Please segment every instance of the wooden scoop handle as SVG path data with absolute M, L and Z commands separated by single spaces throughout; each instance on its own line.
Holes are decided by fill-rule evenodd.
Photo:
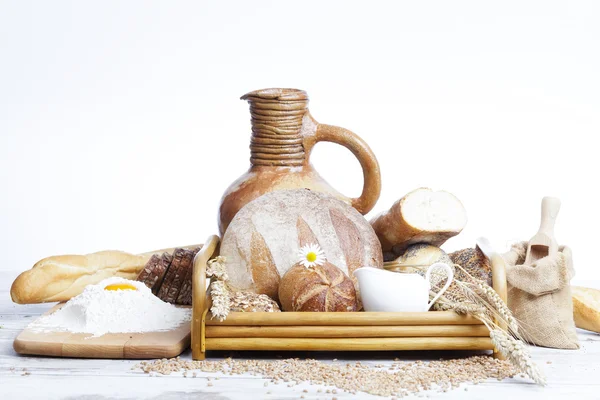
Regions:
M 556 219 L 560 209 L 561 203 L 558 198 L 550 197 L 544 197 L 542 201 L 541 216 L 541 222 L 540 226 L 539 233 L 543 233 L 547 235 L 554 240 L 554 228 Z

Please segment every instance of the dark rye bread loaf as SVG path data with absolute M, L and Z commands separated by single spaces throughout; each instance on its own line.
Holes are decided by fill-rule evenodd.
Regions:
M 172 255 L 166 252 L 162 254 L 160 261 L 155 268 L 158 278 L 155 283 L 151 289 L 152 289 L 153 294 L 157 295 L 163 282 L 167 272 L 170 267 L 172 260 Z
M 176 281 L 181 281 L 183 273 L 181 266 L 184 258 L 186 250 L 184 249 L 178 248 L 174 250 L 171 264 L 166 274 L 157 296 L 162 300 L 166 302 L 174 302 L 178 294 L 180 287 L 175 285 Z
M 163 282 L 166 273 L 171 263 L 172 258 L 170 254 L 165 252 L 161 255 L 154 254 L 139 275 L 137 280 L 144 283 L 149 288 L 150 288 L 153 294 L 157 294 Z
M 186 274 L 182 282 L 180 290 L 175 304 L 184 305 L 192 305 L 192 283 L 193 269 L 194 259 L 200 248 L 197 248 L 189 252 L 189 256 L 185 258 L 185 262 L 184 267 L 186 271 Z
M 162 300 L 170 303 L 182 305 L 191 305 L 192 301 L 192 286 L 193 264 L 194 258 L 200 249 L 199 247 L 191 250 L 180 248 L 176 248 L 172 255 L 166 252 L 161 255 L 153 255 L 139 275 L 137 280 L 142 282 L 151 289 L 153 293 Z
M 156 266 L 160 263 L 161 259 L 161 255 L 154 254 L 146 264 L 142 270 L 137 277 L 137 281 L 144 283 L 149 289 L 152 289 L 158 278 L 156 274 Z

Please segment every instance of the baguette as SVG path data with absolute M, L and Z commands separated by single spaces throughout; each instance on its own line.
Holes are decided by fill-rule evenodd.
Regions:
M 84 255 L 67 255 L 48 257 L 36 263 L 33 268 L 20 274 L 13 283 L 11 287 L 11 297 L 14 303 L 24 304 L 67 301 L 71 298 L 81 293 L 88 284 L 95 284 L 107 278 L 115 276 L 127 279 L 135 280 L 152 255 L 135 255 L 120 251 L 112 251 L 108 250 Z
M 104 279 L 116 276 L 131 280 L 135 280 L 153 255 L 159 255 L 170 249 L 163 249 L 136 255 L 120 251 L 107 250 L 85 255 L 65 255 L 48 257 L 37 262 L 32 268 L 20 274 L 12 284 L 10 293 L 13 302 L 20 304 L 26 304 L 67 301 L 71 298 L 81 293 L 87 285 L 98 283 Z M 184 248 L 195 248 L 202 245 L 191 245 Z
M 574 319 L 576 327 L 600 333 L 600 290 L 589 288 L 575 286 L 571 286 L 572 294 Z

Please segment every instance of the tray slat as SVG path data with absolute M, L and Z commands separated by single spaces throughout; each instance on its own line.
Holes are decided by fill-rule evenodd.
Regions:
M 427 326 L 301 326 L 206 326 L 206 338 L 246 338 L 250 337 L 275 338 L 332 338 L 405 337 L 489 337 L 489 330 L 483 325 L 431 325 Z
M 239 312 L 231 312 L 225 321 L 220 322 L 209 313 L 206 322 L 207 326 L 221 326 L 238 325 L 251 326 L 255 325 L 270 326 L 292 325 L 297 326 L 307 325 L 326 326 L 370 326 L 374 325 L 393 326 L 449 325 L 482 325 L 481 321 L 469 316 L 462 316 L 450 311 L 432 311 L 428 312 L 413 312 L 399 313 L 377 312 L 283 312 L 251 312 L 247 313 Z
M 493 346 L 489 337 L 405 337 L 399 338 L 279 338 L 275 340 L 271 338 L 206 338 L 206 347 L 211 350 L 227 350 L 300 351 L 371 351 L 394 350 L 492 350 Z

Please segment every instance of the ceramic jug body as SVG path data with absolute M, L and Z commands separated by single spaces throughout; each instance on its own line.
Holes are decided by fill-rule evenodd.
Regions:
M 251 168 L 230 185 L 223 195 L 219 211 L 219 229 L 222 236 L 237 212 L 247 203 L 264 194 L 274 190 L 305 188 L 330 194 L 346 202 L 364 214 L 371 210 L 379 196 L 381 187 L 379 165 L 374 155 L 366 143 L 355 134 L 343 128 L 318 123 L 310 114 L 308 107 L 308 97 L 304 91 L 293 89 L 264 89 L 245 94 L 242 98 L 250 103 L 252 131 L 250 146 L 251 156 Z M 319 175 L 310 162 L 310 154 L 313 147 L 318 141 L 327 141 L 340 144 L 351 150 L 359 160 L 363 169 L 364 184 L 361 196 L 357 198 L 350 198 L 338 192 Z
M 418 274 L 399 273 L 370 267 L 365 267 L 355 270 L 354 274 L 358 279 L 364 311 L 383 312 L 423 312 L 428 311 L 438 298 L 445 292 L 452 282 L 453 278 L 453 270 L 445 263 L 435 263 L 429 267 L 425 277 Z M 448 278 L 446 283 L 430 302 L 429 298 L 430 288 L 430 273 L 437 268 L 444 268 Z

